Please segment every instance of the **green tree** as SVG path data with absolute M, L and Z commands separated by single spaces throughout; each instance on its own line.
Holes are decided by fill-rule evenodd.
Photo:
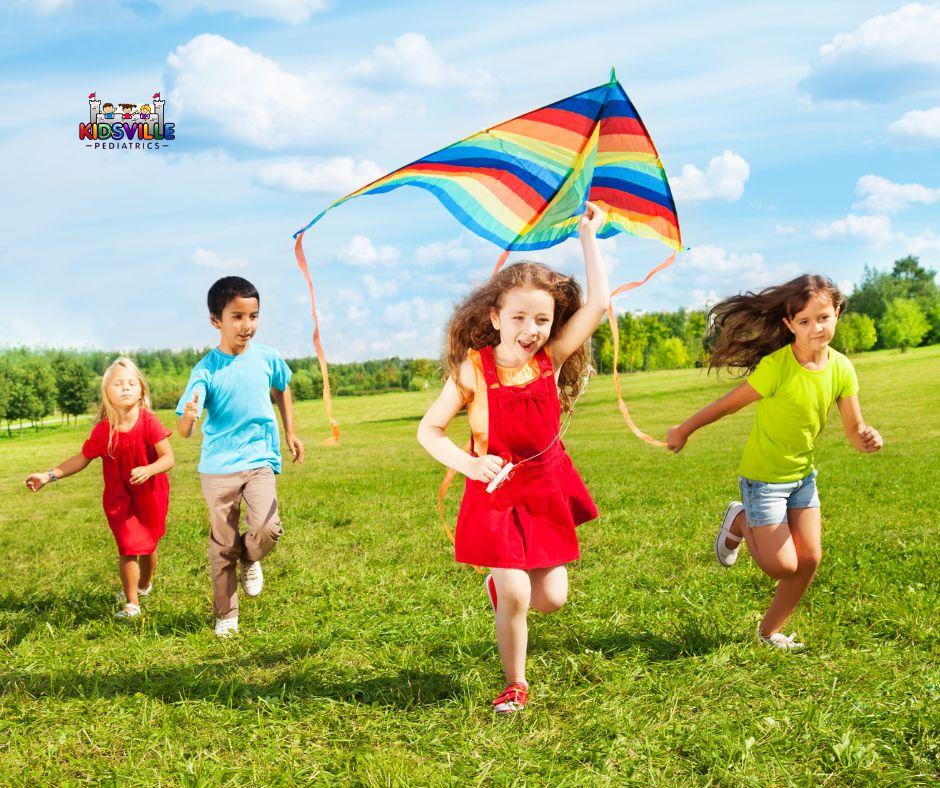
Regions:
M 8 362 L 5 358 L 0 358 L 0 418 L 6 418 L 9 403 L 13 384 L 10 374 Z M 8 420 L 8 434 L 11 434 L 10 423 Z
M 51 367 L 55 378 L 56 390 L 56 402 L 60 412 L 67 417 L 86 413 L 90 399 L 89 385 L 91 380 L 91 370 L 77 358 L 61 355 L 53 360 Z
M 611 373 L 613 370 L 613 343 L 612 334 L 609 323 L 606 320 L 599 325 L 592 338 L 592 346 L 593 364 L 598 373 Z
M 847 354 L 851 354 L 867 350 L 874 346 L 877 339 L 877 334 L 874 321 L 868 315 L 852 312 L 846 312 L 838 321 L 832 344 L 835 349 Z
M 314 381 L 312 376 L 309 371 L 305 369 L 301 369 L 294 373 L 291 379 L 290 386 L 293 397 L 297 400 L 309 400 L 315 397 Z
M 626 371 L 631 372 L 635 370 L 643 369 L 645 360 L 646 352 L 650 340 L 648 329 L 644 324 L 631 313 L 625 313 L 618 318 L 618 325 L 620 348 L 618 366 L 619 371 Z
M 903 353 L 910 347 L 917 345 L 931 327 L 917 302 L 912 299 L 895 298 L 890 302 L 878 327 L 878 332 L 887 348 L 899 347 Z
M 682 339 L 674 336 L 659 340 L 653 348 L 649 362 L 649 370 L 684 368 L 689 365 L 689 354 Z

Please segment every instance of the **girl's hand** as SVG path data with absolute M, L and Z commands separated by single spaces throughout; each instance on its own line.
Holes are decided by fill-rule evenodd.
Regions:
M 192 400 L 187 402 L 184 407 L 184 411 L 183 415 L 189 418 L 194 422 L 198 420 L 198 391 L 195 392 Z
M 585 211 L 579 219 L 578 228 L 580 237 L 594 237 L 603 226 L 607 218 L 607 213 L 594 203 L 588 201 L 585 204 Z
M 668 432 L 666 438 L 666 444 L 668 449 L 675 453 L 679 453 L 686 444 L 688 437 L 684 433 L 679 426 L 673 426 Z
M 481 482 L 488 483 L 498 474 L 505 461 L 501 457 L 493 455 L 487 455 L 480 457 L 472 457 L 470 461 L 469 470 L 466 474 L 470 479 Z
M 304 446 L 301 440 L 293 433 L 289 433 L 286 437 L 286 441 L 292 457 L 292 461 L 296 463 L 302 463 L 304 458 Z
M 884 443 L 880 433 L 874 428 L 867 425 L 860 425 L 858 434 L 861 440 L 861 451 L 868 453 L 878 452 L 883 447 Z
M 139 466 L 132 469 L 130 473 L 130 483 L 136 485 L 142 484 L 150 478 L 153 474 L 153 472 L 149 466 Z
M 47 482 L 47 478 L 46 474 L 33 473 L 28 476 L 25 483 L 29 490 L 33 492 L 38 492 L 41 488 L 45 486 Z

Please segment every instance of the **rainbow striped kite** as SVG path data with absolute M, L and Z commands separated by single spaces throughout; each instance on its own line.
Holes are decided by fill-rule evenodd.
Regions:
M 609 82 L 486 129 L 405 166 L 335 201 L 294 235 L 297 260 L 306 277 L 313 297 L 313 289 L 302 247 L 302 235 L 331 209 L 355 197 L 379 194 L 409 185 L 432 192 L 459 222 L 475 233 L 503 249 L 494 271 L 499 269 L 511 251 L 545 249 L 577 234 L 578 220 L 588 199 L 609 212 L 598 237 L 605 238 L 623 232 L 660 241 L 675 250 L 682 248 L 676 208 L 659 154 L 643 123 L 612 69 Z M 314 344 L 324 366 L 315 311 Z M 325 397 L 329 409 L 328 379 L 324 371 Z M 649 274 L 671 264 L 674 256 Z M 631 288 L 625 284 L 614 293 Z

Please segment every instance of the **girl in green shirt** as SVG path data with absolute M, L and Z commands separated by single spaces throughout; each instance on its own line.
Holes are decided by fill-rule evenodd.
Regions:
M 814 464 L 814 444 L 833 402 L 838 402 L 846 437 L 859 452 L 877 452 L 884 444 L 878 431 L 864 423 L 857 396 L 858 384 L 852 363 L 830 345 L 845 298 L 827 277 L 806 274 L 786 283 L 726 299 L 712 307 L 709 314 L 710 369 L 734 367 L 749 375 L 746 381 L 668 432 L 667 447 L 678 453 L 694 431 L 752 403 L 757 403 L 754 423 L 738 470 L 741 501 L 732 501 L 727 508 L 713 548 L 719 564 L 728 568 L 736 562 L 740 541 L 745 540 L 754 559 L 765 574 L 779 581 L 774 598 L 757 629 L 759 640 L 784 651 L 801 649 L 803 644 L 779 631 L 812 581 L 821 560 L 821 519 Z

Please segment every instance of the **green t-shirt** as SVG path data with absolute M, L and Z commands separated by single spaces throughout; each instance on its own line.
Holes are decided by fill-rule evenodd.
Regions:
M 808 370 L 797 361 L 790 344 L 762 358 L 747 381 L 762 397 L 756 404 L 755 422 L 746 445 L 738 472 L 741 477 L 772 483 L 794 482 L 808 476 L 814 470 L 814 442 L 825 424 L 827 413 L 836 399 L 855 395 L 858 391 L 857 377 L 851 362 L 842 354 L 829 346 L 826 366 L 819 370 Z

